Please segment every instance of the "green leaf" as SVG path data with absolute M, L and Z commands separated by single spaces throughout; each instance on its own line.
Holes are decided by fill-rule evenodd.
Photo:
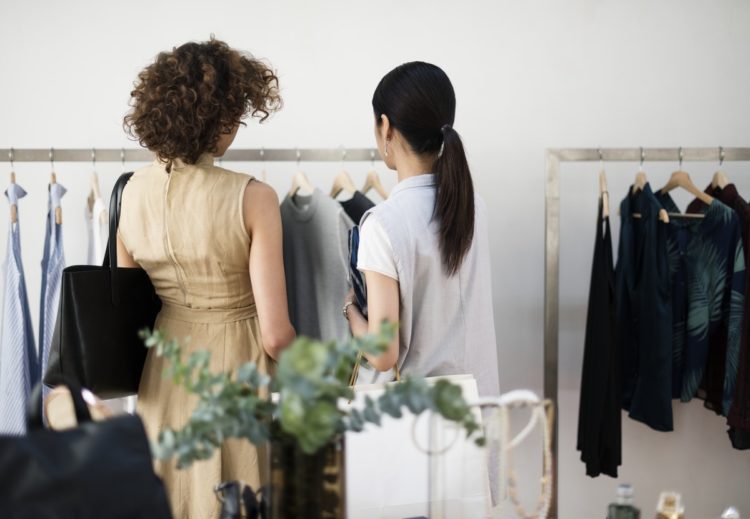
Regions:
M 280 412 L 280 419 L 283 430 L 292 435 L 296 435 L 305 429 L 305 408 L 303 400 L 300 395 L 293 393 L 282 393 Z
M 433 388 L 435 404 L 441 415 L 450 420 L 459 421 L 467 414 L 468 409 L 463 397 L 460 386 L 454 385 L 445 380 L 438 380 Z

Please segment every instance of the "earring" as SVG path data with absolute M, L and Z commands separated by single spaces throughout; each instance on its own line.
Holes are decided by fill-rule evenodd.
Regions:
M 385 148 L 384 153 L 387 158 L 388 154 L 388 140 L 386 140 L 385 143 Z

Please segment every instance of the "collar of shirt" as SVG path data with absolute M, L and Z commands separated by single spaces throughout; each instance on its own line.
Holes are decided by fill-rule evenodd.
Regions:
M 314 216 L 323 196 L 322 191 L 316 188 L 311 195 L 302 195 L 286 196 L 281 205 L 283 211 L 287 212 L 298 221 L 303 222 L 309 221 Z
M 723 188 L 719 187 L 715 188 L 712 196 L 714 196 L 723 202 L 731 207 L 737 204 L 739 198 L 741 198 L 734 184 L 728 184 Z
M 16 183 L 12 183 L 5 192 L 5 195 L 11 205 L 16 205 L 19 200 L 27 195 L 26 191 L 17 184 Z
M 394 187 L 389 196 L 390 198 L 402 191 L 413 188 L 433 187 L 435 184 L 435 174 L 420 174 L 405 179 L 401 181 Z
M 649 183 L 646 183 L 642 189 L 633 194 L 632 185 L 627 194 L 621 203 L 620 210 L 621 215 L 627 215 L 633 213 L 637 213 L 641 215 L 642 221 L 646 221 L 658 212 L 660 205 L 657 199 L 652 191 Z M 622 220 L 627 224 L 632 223 L 632 218 Z

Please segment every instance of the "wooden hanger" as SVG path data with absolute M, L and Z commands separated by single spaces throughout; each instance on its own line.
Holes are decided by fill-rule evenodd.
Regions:
M 9 153 L 9 159 L 11 167 L 10 182 L 12 186 L 16 184 L 16 175 L 14 169 L 14 150 L 11 146 Z M 14 224 L 18 222 L 18 213 L 17 204 L 13 203 L 11 206 L 11 223 Z
M 709 205 L 715 200 L 711 196 L 697 188 L 689 176 L 687 172 L 680 170 L 673 172 L 668 182 L 660 191 L 663 195 L 679 187 L 687 191 L 707 205 Z
M 645 186 L 648 182 L 646 175 L 641 169 L 636 175 L 634 183 L 632 187 L 632 193 L 634 194 L 638 192 L 643 190 Z
M 98 175 L 94 170 L 91 175 L 90 184 L 90 190 L 89 194 L 87 198 L 87 203 L 89 210 L 89 212 L 93 211 L 94 204 L 97 198 L 101 198 Z
M 13 203 L 11 206 L 11 223 L 16 224 L 18 221 L 18 213 L 17 204 Z M 10 183 L 14 185 L 16 184 L 16 174 L 12 171 L 10 174 Z
M 354 195 L 356 188 L 351 178 L 348 173 L 344 170 L 343 170 L 335 177 L 330 195 L 334 199 L 343 191 L 350 195 Z
M 668 182 L 659 192 L 665 194 L 678 187 L 682 188 L 690 193 L 705 204 L 709 205 L 713 202 L 714 198 L 697 188 L 687 173 L 681 169 L 682 157 L 682 153 L 680 149 L 680 169 L 672 173 Z M 706 216 L 703 214 L 668 213 L 670 217 L 697 219 L 701 219 Z
M 672 213 L 669 213 L 664 209 L 663 208 L 659 210 L 658 215 L 658 219 L 664 223 L 668 223 L 670 222 L 669 215 Z M 643 216 L 639 213 L 632 213 L 632 217 L 636 219 L 639 219 Z
M 314 188 L 307 177 L 304 172 L 300 171 L 296 173 L 292 180 L 292 185 L 290 190 L 288 194 L 289 197 L 293 197 L 298 194 L 299 190 L 303 189 L 311 194 L 314 192 Z
M 640 160 L 639 169 L 635 176 L 635 180 L 632 187 L 631 191 L 632 195 L 643 191 L 648 181 L 645 173 L 643 170 L 643 165 L 645 158 L 644 149 L 641 146 L 640 151 Z M 658 211 L 658 219 L 664 223 L 669 223 L 669 213 L 663 208 Z M 632 213 L 632 218 L 640 219 L 643 216 L 639 213 Z M 619 215 L 619 208 L 618 213 Z
M 56 209 L 55 207 L 55 223 L 59 225 L 62 224 L 62 211 L 61 207 L 57 207 Z M 56 174 L 52 171 L 50 181 L 50 185 L 53 185 L 57 183 Z
M 643 190 L 648 181 L 643 169 L 643 165 L 645 158 L 645 154 L 643 149 L 641 146 L 640 151 L 640 158 L 639 169 L 636 175 L 634 183 L 632 187 L 632 194 L 636 193 Z
M 292 185 L 288 195 L 290 197 L 294 197 L 300 189 L 304 189 L 311 194 L 314 193 L 315 188 L 314 188 L 305 174 L 300 168 L 301 154 L 300 150 L 297 148 L 297 165 L 298 171 L 292 179 Z
M 641 168 L 636 175 L 636 176 L 631 192 L 633 194 L 643 191 L 643 190 L 648 182 L 646 175 Z M 658 219 L 664 223 L 669 223 L 669 213 L 663 208 L 658 211 Z M 632 218 L 638 219 L 642 218 L 642 213 L 631 213 Z M 618 216 L 619 214 L 619 208 L 618 210 Z
M 365 183 L 361 191 L 363 194 L 367 194 L 371 189 L 375 189 L 375 190 L 383 200 L 388 199 L 388 193 L 383 186 L 381 182 L 378 174 L 375 170 L 371 170 L 367 175 Z
M 87 205 L 90 213 L 93 213 L 94 206 L 97 199 L 101 199 L 101 193 L 98 175 L 96 171 L 96 150 L 92 148 L 91 152 L 92 166 L 92 173 L 90 181 L 90 191 L 87 200 Z M 106 209 L 99 215 L 101 225 L 108 223 L 108 217 Z
M 719 188 L 724 189 L 730 182 L 727 176 L 721 169 L 723 164 L 724 156 L 724 152 L 723 147 L 719 146 L 719 168 L 714 174 L 712 179 L 711 186 L 714 189 Z
M 609 196 L 607 188 L 606 174 L 604 170 L 602 169 L 599 174 L 600 195 L 602 200 L 602 217 L 605 218 L 609 217 Z
M 50 185 L 53 185 L 57 183 L 57 179 L 54 166 L 54 150 L 50 149 L 50 158 L 52 169 L 50 176 Z M 55 223 L 59 225 L 62 224 L 62 211 L 60 207 L 55 208 Z
M 726 174 L 720 170 L 715 172 L 711 183 L 711 187 L 715 189 L 718 188 L 724 189 L 727 185 L 731 183 Z

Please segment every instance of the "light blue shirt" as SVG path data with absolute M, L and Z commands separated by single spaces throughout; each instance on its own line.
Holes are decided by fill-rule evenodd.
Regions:
M 63 246 L 62 224 L 57 224 L 55 220 L 55 210 L 60 207 L 62 197 L 66 192 L 66 188 L 58 183 L 49 184 L 49 191 L 48 214 L 42 263 L 42 282 L 40 302 L 40 319 L 39 336 L 41 360 L 41 376 L 46 372 L 51 341 L 58 313 L 62 273 L 65 266 L 65 262 Z M 46 387 L 44 392 L 46 396 Z
M 0 433 L 20 435 L 25 433 L 26 403 L 32 387 L 38 379 L 37 357 L 21 254 L 20 233 L 20 225 L 18 221 L 10 224 L 8 235 L 7 254 L 3 267 L 4 287 L 2 314 L 2 327 L 0 331 Z M 27 194 L 21 187 L 14 183 L 10 185 L 5 194 L 10 204 L 18 206 L 18 201 Z

